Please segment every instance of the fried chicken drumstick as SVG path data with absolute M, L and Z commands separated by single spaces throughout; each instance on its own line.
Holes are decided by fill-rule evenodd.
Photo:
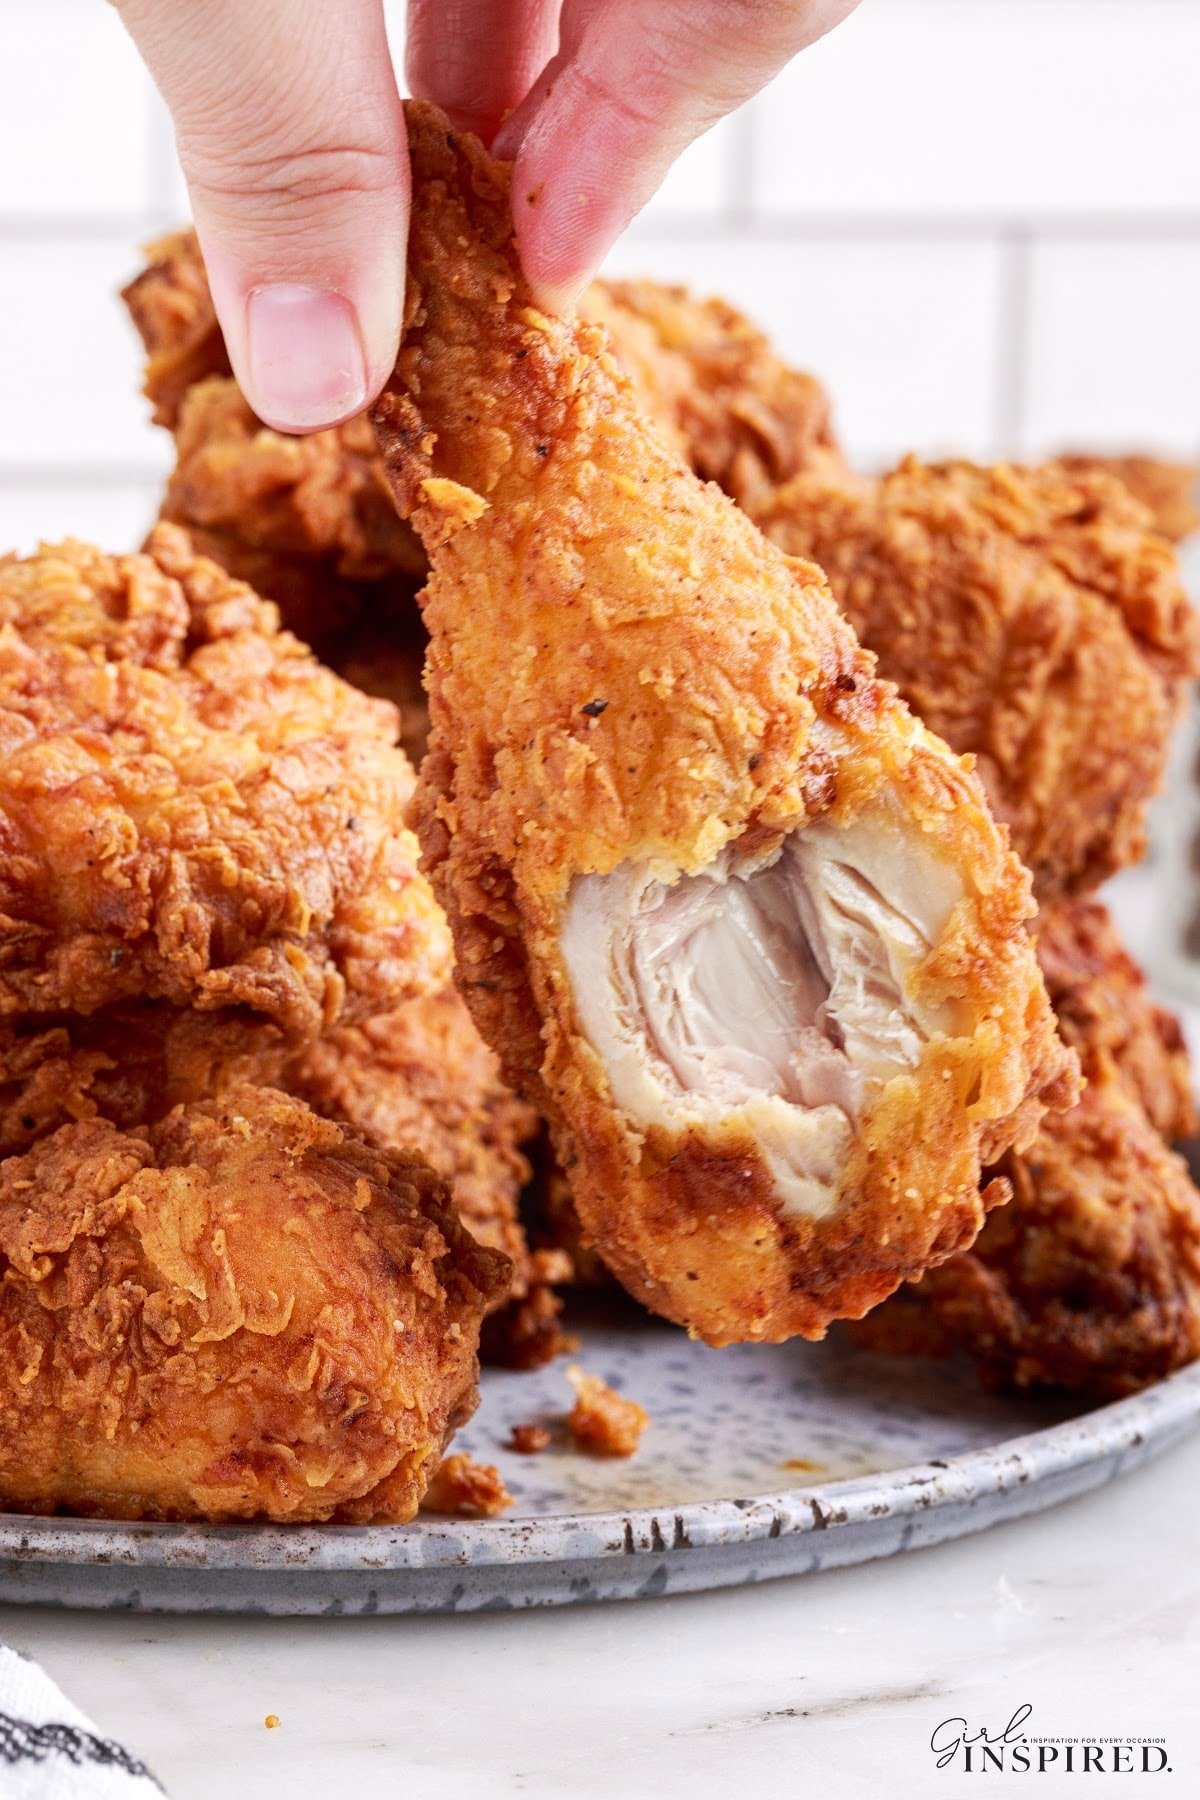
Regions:
M 1031 1147 L 1007 1156 L 996 1170 L 1012 1184 L 1013 1200 L 990 1215 L 974 1245 L 889 1301 L 857 1329 L 864 1342 L 882 1350 L 965 1348 L 991 1382 L 1079 1388 L 1106 1398 L 1132 1391 L 1200 1356 L 1200 1197 L 1185 1165 L 1164 1141 L 1194 1134 L 1196 1115 L 1186 1054 L 1176 1020 L 1153 1005 L 1101 904 L 1087 900 L 1053 909 L 1040 920 L 1037 948 L 1063 1036 L 1079 1053 L 1088 1082 L 1079 1105 L 1060 1116 L 1048 1115 Z
M 1044 1107 L 1070 1098 L 1074 1066 L 1059 1045 L 1027 933 L 1028 881 L 988 814 L 974 777 L 879 683 L 813 567 L 787 562 L 725 497 L 686 471 L 640 412 L 595 326 L 571 327 L 534 311 L 515 267 L 505 171 L 426 106 L 408 112 L 416 181 L 405 336 L 395 376 L 374 414 L 389 475 L 431 558 L 426 604 L 432 736 L 415 803 L 426 861 L 455 931 L 459 982 L 485 1038 L 558 1128 L 582 1220 L 619 1276 L 650 1305 L 715 1342 L 821 1333 L 834 1316 L 862 1313 L 904 1278 L 969 1242 L 982 1222 L 979 1164 L 1032 1134 Z
M 445 984 L 451 949 L 445 923 L 416 865 L 416 844 L 403 825 L 412 772 L 396 742 L 393 708 L 361 694 L 321 667 L 295 638 L 279 630 L 275 609 L 194 552 L 181 531 L 160 526 L 144 555 L 112 558 L 77 542 L 0 563 L 0 834 L 0 1016 L 89 1012 L 124 1000 L 158 999 L 208 1010 L 235 1006 L 266 1014 L 297 1036 L 312 1036 L 339 1016 L 362 1016 Z
M 447 1438 L 476 1405 L 476 1348 L 483 1311 L 506 1281 L 505 1259 L 477 1245 L 457 1222 L 444 1188 L 421 1161 L 378 1153 L 280 1092 L 239 1086 L 222 1100 L 181 1108 L 154 1127 L 125 1132 L 101 1122 L 64 1126 L 29 1152 L 0 1163 L 0 1503 L 11 1510 L 162 1519 L 401 1522 L 413 1516 Z

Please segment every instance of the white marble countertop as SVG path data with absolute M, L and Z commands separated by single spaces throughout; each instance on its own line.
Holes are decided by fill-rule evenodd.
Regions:
M 0 1638 L 36 1656 L 76 1702 L 150 1763 L 174 1800 L 300 1800 L 522 1796 L 522 1800 L 700 1800 L 718 1795 L 846 1800 L 977 1794 L 977 1776 L 935 1768 L 929 1737 L 954 1714 L 997 1733 L 1021 1704 L 1034 1708 L 1026 1730 L 1045 1736 L 1165 1736 L 1172 1775 L 1125 1775 L 1120 1793 L 1200 1794 L 1200 1433 L 1108 1488 L 1042 1515 L 889 1561 L 715 1594 L 554 1611 L 411 1619 L 282 1620 L 89 1615 L 0 1607 Z M 1083 1776 L 1049 1773 L 1036 1781 L 1039 1795 L 1078 1795 Z

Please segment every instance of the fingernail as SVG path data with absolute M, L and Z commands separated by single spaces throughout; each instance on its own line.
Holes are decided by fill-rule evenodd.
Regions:
M 275 429 L 297 432 L 329 426 L 363 410 L 368 397 L 364 354 L 355 310 L 345 298 L 333 292 L 301 284 L 280 284 L 259 287 L 251 291 L 246 307 L 249 402 L 260 418 Z

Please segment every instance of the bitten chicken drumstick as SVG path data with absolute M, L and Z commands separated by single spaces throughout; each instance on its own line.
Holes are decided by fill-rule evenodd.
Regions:
M 980 1199 L 979 1170 L 1073 1093 L 1073 1061 L 1059 1044 L 1027 934 L 1028 881 L 990 817 L 974 776 L 881 685 L 814 568 L 784 559 L 725 497 L 683 468 L 641 413 L 595 327 L 565 325 L 534 310 L 516 269 L 505 171 L 428 106 L 408 111 L 416 181 L 405 342 L 375 421 L 402 515 L 412 517 L 429 553 L 431 742 L 415 804 L 426 862 L 455 931 L 459 981 L 484 1035 L 557 1126 L 583 1221 L 620 1277 L 653 1307 L 715 1342 L 821 1333 L 834 1316 L 859 1314 L 912 1274 L 969 1243 L 996 1191 Z

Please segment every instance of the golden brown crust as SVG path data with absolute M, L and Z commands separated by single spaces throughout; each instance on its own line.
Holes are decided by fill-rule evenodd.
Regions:
M 1038 955 L 1063 1040 L 1075 1049 L 1088 1076 L 1110 1062 L 1154 1129 L 1169 1142 L 1191 1137 L 1200 1129 L 1186 1044 L 1178 1018 L 1151 1000 L 1144 975 L 1122 945 L 1107 909 L 1097 900 L 1087 899 L 1046 909 L 1037 920 L 1036 937 Z
M 629 379 L 639 402 L 702 479 L 714 481 L 752 515 L 778 487 L 806 469 L 844 467 L 831 425 L 829 397 L 816 379 L 779 361 L 763 333 L 720 298 L 698 299 L 683 288 L 636 280 L 595 282 L 581 300 L 582 314 L 607 328 L 615 358 Z
M 1063 1116 L 1048 1116 L 1027 1152 L 1006 1156 L 997 1171 L 1013 1189 L 1012 1202 L 991 1217 L 969 1252 L 946 1263 L 867 1317 L 858 1333 L 871 1347 L 898 1353 L 940 1353 L 958 1346 L 971 1353 L 991 1382 L 1078 1387 L 1107 1397 L 1131 1391 L 1200 1355 L 1200 1198 L 1183 1161 L 1166 1147 L 1162 1136 L 1191 1135 L 1197 1124 L 1187 1055 L 1177 1021 L 1150 1001 L 1142 974 L 1125 952 L 1103 907 L 1090 900 L 1051 909 L 1039 919 L 1038 950 L 1064 1039 L 1078 1051 L 1089 1083 L 1079 1106 Z
M 261 1016 L 239 1008 L 203 1013 L 162 1003 L 134 1001 L 104 1008 L 88 1016 L 65 1013 L 0 1021 L 0 1157 L 23 1152 L 65 1124 L 102 1118 L 125 1131 L 156 1122 L 177 1105 L 222 1096 L 230 1087 L 243 1084 L 275 1086 L 293 1049 L 277 1026 Z
M 518 1197 L 531 1171 L 523 1149 L 540 1127 L 536 1113 L 502 1084 L 497 1056 L 482 1041 L 458 992 L 451 986 L 391 1012 L 328 1034 L 286 1071 L 285 1084 L 321 1113 L 347 1121 L 382 1147 L 422 1157 L 448 1183 L 461 1220 L 480 1242 L 504 1251 L 514 1263 L 516 1296 L 527 1293 L 534 1270 L 518 1217 Z
M 576 1205 L 608 1262 L 637 1296 L 715 1341 L 820 1332 L 834 1315 L 864 1311 L 907 1274 L 969 1242 L 982 1220 L 978 1159 L 1031 1134 L 1044 1104 L 1065 1100 L 1071 1081 L 1024 931 L 1028 890 L 969 773 L 903 711 L 841 620 L 816 569 L 782 559 L 728 500 L 684 470 L 637 407 L 594 326 L 566 326 L 533 310 L 514 266 L 505 172 L 426 107 L 408 113 L 416 176 L 405 342 L 375 420 L 401 511 L 412 514 L 432 558 L 425 613 L 432 640 L 427 672 L 433 729 L 414 807 L 425 858 L 456 935 L 459 982 L 483 1034 L 574 1150 Z M 669 1140 L 635 1132 L 613 1104 L 603 1069 L 579 1031 L 560 939 L 571 878 L 657 857 L 683 871 L 705 867 L 729 843 L 766 852 L 786 833 L 824 814 L 839 822 L 882 802 L 887 792 L 962 872 L 968 896 L 921 979 L 929 997 L 969 997 L 970 1031 L 932 1047 L 913 1077 L 885 1088 L 845 1179 L 846 1206 L 833 1221 L 782 1220 L 757 1142 L 731 1129 Z
M 969 1252 L 929 1272 L 912 1290 L 949 1344 L 967 1349 L 990 1380 L 1024 1386 L 1047 1384 L 1084 1390 L 1107 1397 L 1134 1391 L 1200 1355 L 1200 1197 L 1181 1158 L 1168 1149 L 1111 1066 L 1094 1071 L 1079 1105 L 1063 1116 L 1048 1116 L 1033 1146 L 1024 1155 L 1012 1155 L 1000 1166 L 1013 1187 L 1013 1202 L 994 1213 Z
M 1057 459 L 1073 474 L 1085 474 L 1097 471 L 1116 477 L 1149 512 L 1155 530 L 1170 541 L 1179 542 L 1191 535 L 1200 525 L 1200 470 L 1195 463 L 1180 463 L 1140 454 L 1102 456 L 1094 454 L 1069 453 Z
M 0 1163 L 0 1503 L 14 1510 L 129 1518 L 403 1521 L 412 1516 L 449 1433 L 475 1408 L 477 1338 L 482 1311 L 506 1276 L 504 1259 L 479 1247 L 458 1225 L 442 1186 L 419 1160 L 382 1155 L 278 1092 L 242 1086 L 219 1101 L 179 1109 L 156 1126 L 126 1134 L 100 1122 L 65 1126 L 29 1153 Z
M 819 560 L 850 621 L 914 710 L 958 751 L 973 755 L 990 797 L 1044 898 L 1087 889 L 1142 853 L 1146 804 L 1158 787 L 1185 684 L 1197 672 L 1197 623 L 1168 546 L 1147 529 L 1146 515 L 1111 478 L 1098 474 L 1069 476 L 1058 467 L 984 469 L 961 463 L 926 468 L 910 459 L 880 482 L 804 474 L 778 492 L 756 516 L 765 532 L 789 552 Z
M 152 403 L 155 422 L 174 430 L 184 396 L 195 383 L 213 375 L 230 375 L 230 363 L 213 304 L 195 233 L 189 228 L 172 233 L 146 247 L 147 265 L 121 292 L 147 353 L 143 391 Z
M 396 714 L 339 681 L 278 625 L 275 609 L 193 552 L 182 531 L 158 527 L 146 555 L 112 558 L 77 542 L 0 563 L 0 619 L 5 629 L 0 671 L 0 838 L 0 1013 L 89 1012 L 125 999 L 153 998 L 204 1009 L 246 1006 L 310 1037 L 342 1012 L 364 1014 L 442 984 L 448 973 L 449 945 L 443 920 L 416 866 L 416 845 L 402 823 L 413 774 L 395 743 Z

